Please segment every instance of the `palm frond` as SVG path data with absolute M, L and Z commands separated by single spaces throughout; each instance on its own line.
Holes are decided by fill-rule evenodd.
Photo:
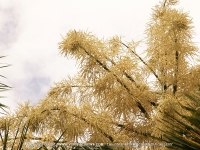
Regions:
M 175 114 L 173 116 L 168 112 L 164 112 L 164 114 L 168 117 L 165 119 L 159 120 L 166 128 L 166 130 L 160 129 L 159 127 L 158 131 L 159 130 L 163 133 L 163 137 L 164 138 L 160 139 L 157 138 L 157 140 L 173 143 L 172 147 L 170 147 L 170 149 L 172 148 L 193 150 L 200 149 L 200 111 L 197 110 L 200 106 L 200 95 L 196 93 L 193 93 L 189 94 L 185 94 L 189 101 L 189 104 L 185 105 L 180 105 L 183 110 L 182 112 L 186 112 L 184 113 L 180 113 L 180 111 L 181 110 L 174 110 Z

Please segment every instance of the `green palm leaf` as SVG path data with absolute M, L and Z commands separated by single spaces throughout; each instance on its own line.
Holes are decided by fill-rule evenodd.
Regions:
M 175 114 L 173 116 L 168 112 L 163 112 L 166 117 L 165 119 L 159 120 L 165 127 L 166 130 L 164 130 L 159 128 L 157 129 L 163 133 L 163 138 L 158 140 L 173 143 L 172 147 L 169 147 L 171 150 L 172 148 L 193 150 L 200 149 L 200 110 L 199 112 L 200 104 L 200 95 L 199 95 L 195 93 L 190 94 L 192 95 L 186 94 L 186 96 L 191 102 L 188 103 L 190 104 L 184 105 L 180 104 L 182 111 L 178 110 L 174 110 Z M 179 113 L 181 112 L 186 112 L 184 113 Z
M 8 90 L 12 88 L 11 87 L 5 84 L 3 84 L 0 80 L 0 92 L 3 92 Z M 1 103 L 0 102 L 0 107 L 5 113 L 5 109 L 3 108 L 7 108 L 9 107 L 5 105 Z M 0 66 L 0 68 L 4 68 L 9 66 L 11 65 L 4 65 Z M 5 78 L 7 78 L 5 76 L 1 75 L 0 76 L 0 77 Z M 0 56 L 0 58 L 3 58 L 7 56 L 5 56 Z M 3 98 L 3 96 L 0 96 L 0 98 Z M 1 111 L 0 113 L 3 114 Z

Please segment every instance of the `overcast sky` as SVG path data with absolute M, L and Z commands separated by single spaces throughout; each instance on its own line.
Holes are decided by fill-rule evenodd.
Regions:
M 151 8 L 157 4 L 158 4 L 159 0 L 0 0 L 0 55 L 7 55 L 7 57 L 0 60 L 0 63 L 7 63 L 13 65 L 7 68 L 0 69 L 0 74 L 6 76 L 7 79 L 0 78 L 0 81 L 13 87 L 12 90 L 0 94 L 8 97 L 0 99 L 0 102 L 9 106 L 13 109 L 18 102 L 22 102 L 30 100 L 32 104 L 37 102 L 44 97 L 50 87 L 55 82 L 61 81 L 69 75 L 73 76 L 77 71 L 74 60 L 68 60 L 59 54 L 58 48 L 58 44 L 62 39 L 61 35 L 65 36 L 68 31 L 72 29 L 90 31 L 100 38 L 108 38 L 115 35 L 119 35 L 124 36 L 126 41 L 136 40 L 141 40 L 144 36 L 145 25 L 150 18 Z M 200 17 L 199 0 L 180 0 L 180 4 L 176 7 L 183 8 L 187 13 L 188 11 L 193 20 L 196 34 L 194 42 L 200 42 Z

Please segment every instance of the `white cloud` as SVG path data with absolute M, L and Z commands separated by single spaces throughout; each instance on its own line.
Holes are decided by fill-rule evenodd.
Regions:
M 2 80 L 14 88 L 5 94 L 8 98 L 0 100 L 1 102 L 13 107 L 16 105 L 16 102 L 22 102 L 29 99 L 35 102 L 43 97 L 53 82 L 57 82 L 64 78 L 69 74 L 74 75 L 76 72 L 75 62 L 72 60 L 68 60 L 59 54 L 58 48 L 58 44 L 62 39 L 61 35 L 65 35 L 70 29 L 83 30 L 87 30 L 92 32 L 100 38 L 107 38 L 116 35 L 121 35 L 126 37 L 125 40 L 142 40 L 145 28 L 145 24 L 149 21 L 152 6 L 158 4 L 159 0 L 153 0 L 149 1 L 143 0 L 138 1 L 128 0 L 98 0 L 49 0 L 37 0 L 33 1 L 29 0 L 0 0 L 1 5 L 0 10 L 1 19 L 0 20 L 0 48 L 5 50 L 1 53 L 9 56 L 2 61 L 14 65 L 3 70 L 2 74 L 8 77 L 8 80 Z M 186 11 L 190 11 L 191 18 L 193 17 L 198 37 L 200 34 L 200 28 L 198 1 L 196 0 L 191 1 L 181 0 L 179 7 L 183 7 Z M 198 38 L 194 39 L 197 41 Z

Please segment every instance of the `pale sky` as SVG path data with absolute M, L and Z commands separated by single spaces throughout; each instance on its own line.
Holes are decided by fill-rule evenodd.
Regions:
M 6 96 L 6 98 L 1 98 L 0 102 L 9 106 L 13 109 L 18 102 L 22 102 L 30 100 L 32 105 L 44 97 L 50 87 L 54 82 L 58 82 L 65 78 L 69 75 L 73 76 L 78 71 L 75 65 L 75 61 L 67 59 L 59 54 L 58 48 L 58 44 L 62 39 L 61 35 L 65 36 L 68 31 L 73 29 L 80 30 L 86 30 L 91 32 L 101 39 L 106 39 L 115 35 L 124 36 L 124 41 L 129 41 L 133 40 L 138 41 L 144 39 L 144 32 L 146 24 L 149 21 L 152 7 L 159 3 L 159 0 L 0 0 L 0 56 L 7 55 L 7 57 L 0 60 L 0 63 L 7 63 L 13 65 L 7 68 L 0 69 L 0 74 L 6 76 L 7 79 L 0 78 L 0 81 L 13 87 L 13 89 L 9 91 L 1 93 L 1 96 Z M 199 48 L 200 36 L 200 8 L 199 10 L 200 0 L 181 0 L 177 8 L 183 8 L 193 19 L 196 34 L 193 41 L 196 42 Z

